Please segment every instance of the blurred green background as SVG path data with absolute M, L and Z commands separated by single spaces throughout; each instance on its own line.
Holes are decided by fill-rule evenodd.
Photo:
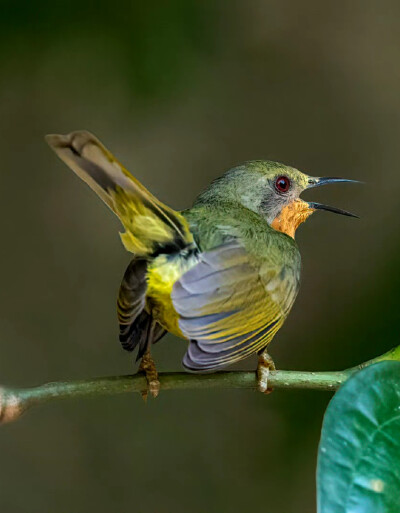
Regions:
M 175 208 L 186 208 L 211 179 L 244 160 L 263 158 L 282 161 L 314 175 L 338 175 L 367 181 L 365 186 L 342 185 L 308 192 L 306 198 L 323 201 L 360 213 L 360 221 L 320 213 L 299 230 L 297 238 L 303 257 L 303 285 L 291 316 L 271 346 L 271 353 L 280 369 L 331 370 L 350 366 L 381 353 L 398 343 L 400 297 L 399 293 L 400 85 L 400 3 L 393 0 L 324 2 L 291 0 L 127 2 L 96 1 L 40 2 L 3 0 L 0 5 L 0 149 L 1 155 L 0 382 L 6 385 L 31 386 L 49 381 L 132 373 L 132 357 L 119 346 L 115 311 L 116 293 L 129 256 L 119 243 L 119 223 L 98 199 L 55 157 L 42 140 L 45 133 L 87 129 L 93 131 L 153 193 Z M 9 513 L 98 512 L 214 513 L 252 511 L 304 513 L 315 511 L 315 466 L 320 427 L 329 393 L 277 391 L 268 397 L 242 390 L 210 392 L 165 392 L 145 406 L 138 395 L 80 400 L 37 407 L 15 424 L 6 425 L 0 432 L 0 510 Z M 185 343 L 168 335 L 154 350 L 160 370 L 180 370 Z M 240 367 L 255 369 L 255 358 Z

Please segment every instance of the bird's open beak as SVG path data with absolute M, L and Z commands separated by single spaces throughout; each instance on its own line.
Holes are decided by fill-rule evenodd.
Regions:
M 308 181 L 308 184 L 307 188 L 312 188 L 328 184 L 335 183 L 343 182 L 356 183 L 362 183 L 362 182 L 355 180 L 343 178 L 335 177 L 310 177 Z
M 308 202 L 308 204 L 311 209 L 318 210 L 324 210 L 343 215 L 358 218 L 360 217 L 350 212 L 344 210 L 319 203 L 313 202 Z
M 342 182 L 357 183 L 362 183 L 356 180 L 334 177 L 315 177 L 317 178 L 309 177 L 307 189 L 329 184 L 334 183 Z M 316 210 L 324 210 L 343 215 L 358 218 L 359 216 L 347 211 L 337 208 L 314 202 L 308 202 L 309 207 Z

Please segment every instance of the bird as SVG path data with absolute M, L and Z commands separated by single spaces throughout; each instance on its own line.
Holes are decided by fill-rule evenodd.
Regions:
M 75 131 L 66 135 L 50 134 L 44 138 L 61 160 L 68 166 L 95 192 L 120 220 L 125 231 L 120 234 L 123 245 L 133 256 L 124 274 L 118 295 L 117 306 L 120 342 L 125 350 L 131 352 L 137 348 L 137 360 L 141 360 L 139 370 L 147 375 L 147 392 L 156 397 L 161 389 L 157 369 L 150 348 L 168 332 L 189 341 L 182 363 L 187 371 L 204 373 L 219 370 L 253 355 L 258 354 L 257 387 L 261 392 L 269 393 L 268 378 L 275 365 L 267 350 L 270 343 L 287 318 L 297 296 L 300 284 L 301 256 L 295 238 L 296 229 L 314 212 L 323 210 L 358 218 L 351 212 L 319 203 L 305 201 L 299 197 L 307 189 L 340 182 L 358 182 L 352 179 L 333 177 L 312 177 L 290 166 L 267 160 L 248 161 L 231 169 L 215 180 L 198 195 L 190 209 L 177 211 L 162 203 L 135 178 L 94 135 L 86 131 Z

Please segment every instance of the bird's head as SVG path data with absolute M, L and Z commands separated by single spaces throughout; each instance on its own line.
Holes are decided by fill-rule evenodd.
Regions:
M 236 202 L 262 216 L 275 230 L 280 231 L 294 238 L 297 227 L 317 210 L 324 210 L 348 216 L 357 217 L 353 214 L 344 210 L 313 202 L 308 202 L 301 199 L 300 195 L 304 190 L 328 184 L 340 182 L 358 182 L 350 179 L 331 177 L 312 177 L 294 168 L 270 161 L 250 161 L 225 173 L 222 177 L 214 181 L 209 188 L 200 196 L 199 201 L 221 201 Z

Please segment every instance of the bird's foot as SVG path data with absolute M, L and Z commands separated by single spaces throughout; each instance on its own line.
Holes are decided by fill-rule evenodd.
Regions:
M 272 392 L 273 388 L 268 386 L 268 380 L 270 371 L 275 371 L 276 369 L 274 362 L 268 352 L 264 351 L 259 355 L 257 371 L 257 380 L 258 390 L 263 393 L 268 394 Z
M 149 392 L 154 398 L 158 396 L 160 389 L 160 383 L 158 379 L 158 374 L 155 363 L 149 351 L 143 355 L 138 371 L 144 373 L 147 381 L 147 389 L 141 392 L 143 398 L 146 402 Z

